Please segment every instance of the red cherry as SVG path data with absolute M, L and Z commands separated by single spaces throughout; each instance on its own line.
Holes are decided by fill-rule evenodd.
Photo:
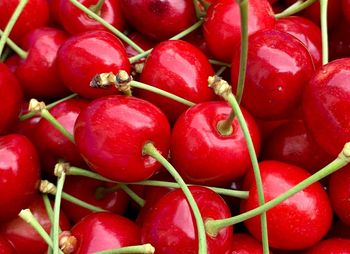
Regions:
M 229 254 L 263 254 L 262 247 L 261 243 L 249 235 L 247 234 L 240 233 L 234 235 L 232 243 L 230 249 Z
M 341 1 L 343 13 L 347 21 L 350 23 L 350 13 L 349 15 L 350 7 L 350 1 L 348 0 L 343 0 Z
M 308 254 L 344 254 L 349 253 L 350 247 L 350 239 L 336 238 L 331 238 L 333 239 L 329 239 L 323 240 L 321 241 L 305 253 Z
M 317 142 L 325 151 L 334 156 L 337 156 L 342 149 L 345 143 L 349 141 L 350 137 L 350 127 L 348 119 L 350 118 L 350 111 L 348 110 L 350 106 L 350 91 L 348 88 L 348 81 L 350 77 L 350 58 L 336 60 L 329 63 L 318 70 L 305 88 L 303 102 L 303 109 L 305 117 L 305 122 L 307 127 Z
M 170 136 L 170 129 L 169 124 L 164 114 L 157 108 L 149 102 L 133 97 L 128 97 L 116 95 L 101 98 L 91 102 L 87 108 L 81 112 L 77 119 L 74 132 L 75 140 L 80 152 L 88 164 L 92 169 L 100 174 L 116 181 L 129 182 L 145 180 L 150 177 L 160 168 L 160 164 L 156 160 L 149 156 L 143 156 L 142 153 L 143 146 L 148 142 L 152 142 L 162 155 L 167 157 L 169 148 Z
M 6 238 L 2 235 L 0 235 L 0 254 L 16 254 L 16 253 L 13 247 Z
M 132 33 L 131 34 L 127 36 L 140 47 L 144 50 L 148 50 L 154 47 L 155 46 L 155 42 L 152 41 L 144 37 L 144 36 L 137 32 L 134 32 Z M 125 43 L 124 43 L 127 54 L 129 58 L 130 58 L 139 54 L 134 48 L 129 45 Z
M 286 118 L 297 106 L 300 100 L 303 89 L 309 80 L 314 71 L 312 60 L 308 51 L 300 41 L 290 34 L 276 30 L 261 30 L 249 37 L 249 45 L 247 69 L 244 91 L 242 101 L 247 110 L 255 116 L 266 119 L 275 119 Z M 238 78 L 240 57 L 238 53 L 234 55 L 232 62 L 231 77 L 234 92 Z
M 208 77 L 213 75 L 214 72 L 206 56 L 198 49 L 186 42 L 182 41 L 176 41 L 172 40 L 163 42 L 157 45 L 147 59 L 145 65 L 141 74 L 140 81 L 156 87 L 179 96 L 195 103 L 200 102 L 213 100 L 215 96 L 213 92 L 208 86 Z M 153 103 L 161 109 L 168 117 L 171 123 L 174 123 L 180 114 L 189 107 L 164 97 L 144 90 L 139 90 L 139 96 Z
M 1 116 L 0 121 L 0 134 L 7 133 L 10 129 L 17 121 L 21 110 L 22 100 L 22 91 L 18 82 L 14 75 L 10 71 L 4 63 L 0 63 L 0 91 L 2 99 L 2 105 L 0 111 Z
M 176 123 L 172 132 L 171 151 L 172 163 L 185 180 L 195 183 L 210 185 L 226 185 L 244 174 L 251 164 L 247 146 L 244 136 L 237 119 L 235 119 L 232 125 L 233 133 L 226 136 L 221 135 L 217 128 L 219 122 L 227 118 L 231 111 L 231 107 L 225 102 L 207 102 L 198 104 L 192 107 L 182 114 Z M 259 153 L 260 147 L 260 136 L 258 128 L 249 113 L 244 110 L 242 110 L 250 132 L 257 153 Z
M 343 18 L 337 23 L 336 29 L 332 29 L 330 32 L 329 37 L 329 49 L 330 59 L 334 60 L 340 58 L 350 57 L 350 38 L 348 35 L 350 32 L 350 27 L 348 22 Z
M 44 253 L 47 249 L 47 244 L 37 232 L 27 223 L 23 220 L 18 217 L 10 221 L 9 221 L 1 226 L 1 231 L 4 236 L 10 241 L 17 253 L 35 254 L 40 253 Z M 30 209 L 34 216 L 45 230 L 48 233 L 50 233 L 51 225 L 50 219 L 49 219 L 41 196 L 36 196 L 28 208 Z M 60 215 L 60 227 L 64 230 L 69 230 L 69 223 L 65 214 L 61 212 Z
M 61 0 L 59 3 L 59 19 L 61 23 L 65 30 L 72 34 L 76 34 L 87 31 L 104 30 L 108 30 L 103 25 L 91 18 L 86 14 L 80 10 L 69 1 Z M 120 4 L 118 0 L 106 0 L 97 14 L 102 18 L 108 23 L 112 25 L 116 28 L 122 31 L 124 28 L 124 22 L 121 11 Z M 97 4 L 98 0 L 80 0 L 79 2 L 85 6 L 90 8 Z
M 38 157 L 35 149 L 31 142 L 24 136 L 17 134 L 12 134 L 0 137 L 0 159 L 1 163 L 0 168 L 0 178 L 2 179 L 0 185 L 0 220 L 3 221 L 16 217 L 20 210 L 27 207 L 26 206 L 30 203 L 34 196 L 39 179 L 39 173 L 40 173 Z
M 138 31 L 155 40 L 163 40 L 168 39 L 182 31 L 193 24 L 196 19 L 195 12 L 192 0 L 135 0 L 131 1 L 125 0 L 120 1 L 123 13 L 128 22 Z
M 154 246 L 158 253 L 198 253 L 198 241 L 196 228 L 193 216 L 181 188 L 164 195 L 155 205 L 154 209 L 150 210 L 150 213 L 146 215 L 142 230 L 142 243 L 150 243 Z M 219 195 L 207 188 L 196 186 L 198 187 L 189 187 L 192 194 L 198 206 L 204 221 L 208 219 L 221 219 L 230 217 L 230 211 L 223 199 Z M 232 240 L 232 227 L 223 228 L 216 236 L 207 236 L 208 253 L 226 253 Z
M 269 243 L 271 247 L 286 250 L 298 250 L 310 247 L 315 244 L 326 234 L 330 227 L 332 222 L 332 209 L 327 195 L 320 183 L 316 183 L 311 185 L 275 207 L 267 211 L 267 219 Z M 300 182 L 310 176 L 308 172 L 301 168 L 280 162 L 272 161 L 265 161 L 260 163 L 260 169 L 264 191 L 265 201 L 268 201 L 274 198 L 293 187 Z M 245 212 L 257 207 L 259 203 L 255 179 L 252 171 L 250 171 L 245 178 L 244 188 L 249 191 L 249 198 L 241 202 L 241 212 Z M 259 215 L 253 218 L 245 221 L 245 225 L 255 238 L 261 239 L 261 228 Z
M 65 85 L 71 90 L 84 97 L 90 98 L 94 98 L 116 93 L 116 89 L 112 87 L 105 89 L 96 89 L 89 86 L 91 79 L 97 74 L 107 72 L 111 72 L 116 73 L 120 70 L 124 70 L 130 73 L 130 64 L 123 44 L 113 35 L 104 31 L 94 31 L 90 32 L 86 32 L 69 38 L 61 47 L 58 52 L 58 65 L 60 75 Z
M 72 235 L 76 237 L 78 241 L 78 245 L 74 253 L 79 254 L 94 253 L 100 251 L 117 248 L 140 244 L 140 230 L 135 223 L 119 215 L 106 212 L 100 212 L 96 213 L 93 213 L 85 217 L 72 228 Z
M 204 36 L 210 51 L 214 57 L 220 60 L 231 62 L 232 56 L 235 50 L 239 47 L 241 35 L 240 29 L 239 6 L 236 1 L 226 0 L 220 0 L 210 6 L 205 17 L 204 30 Z M 267 28 L 273 28 L 275 21 L 270 3 L 266 0 L 248 0 L 249 7 L 248 10 L 248 32 L 250 36 L 257 31 Z

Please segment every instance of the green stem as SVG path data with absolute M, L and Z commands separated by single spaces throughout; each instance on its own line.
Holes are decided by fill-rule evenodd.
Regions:
M 143 207 L 145 204 L 145 200 L 140 197 L 131 189 L 125 184 L 121 183 L 119 183 L 118 186 L 130 196 L 128 197 L 131 197 L 133 201 L 137 203 L 140 207 Z
M 6 42 L 17 20 L 22 12 L 28 1 L 29 0 L 20 0 L 18 5 L 12 15 L 6 26 L 4 31 L 0 39 L 0 56 L 1 56 Z
M 12 50 L 8 47 L 5 47 L 1 56 L 0 57 L 0 62 L 2 62 L 6 61 L 7 58 L 12 54 Z
M 298 0 L 297 2 L 292 5 L 282 12 L 278 14 L 275 15 L 275 18 L 278 19 L 284 18 L 295 14 L 301 11 L 315 3 L 315 2 L 319 0 L 306 0 L 304 3 L 302 0 Z
M 90 9 L 93 12 L 98 15 L 100 15 L 100 11 L 102 7 L 105 2 L 105 0 L 99 0 L 97 3 L 97 4 L 90 6 L 89 10 Z
M 327 12 L 328 0 L 320 0 L 320 7 L 321 25 L 322 44 L 322 64 L 324 65 L 328 63 L 328 57 L 329 59 L 328 53 L 329 55 L 328 48 L 328 35 L 327 16 Z
M 222 66 L 216 73 L 216 76 L 220 76 L 227 68 L 226 66 Z
M 51 203 L 49 199 L 47 194 L 43 194 L 42 196 L 44 204 L 48 217 L 50 221 L 51 225 L 53 225 L 54 221 L 53 216 L 54 218 L 54 213 L 52 208 Z M 53 252 L 53 251 L 51 247 L 49 246 L 48 250 L 48 254 L 54 253 Z M 51 236 L 52 234 L 52 226 L 51 228 Z
M 78 8 L 92 18 L 100 23 L 105 27 L 108 29 L 122 40 L 133 48 L 138 52 L 140 53 L 144 52 L 144 50 L 131 40 L 124 34 L 107 22 L 105 20 L 95 13 L 88 8 L 86 7 L 76 0 L 69 0 L 72 4 Z
M 6 39 L 6 44 L 22 59 L 26 59 L 28 55 L 28 52 L 25 51 L 21 48 L 14 42 L 9 38 Z M 0 35 L 1 37 L 5 34 L 4 33 L 0 28 Z
M 149 254 L 153 254 L 155 250 L 153 246 L 150 244 L 143 244 L 145 245 L 133 246 L 129 246 L 116 249 L 97 252 L 94 254 L 125 254 L 134 253 Z
M 191 193 L 188 187 L 174 167 L 163 157 L 153 144 L 149 142 L 144 145 L 143 150 L 143 155 L 148 155 L 157 160 L 174 178 L 176 182 L 180 185 L 183 192 L 192 210 L 196 222 L 198 234 L 198 254 L 207 254 L 206 234 L 204 225 L 203 220 L 196 202 Z
M 206 12 L 208 8 L 209 8 L 210 4 L 204 0 L 199 0 L 200 3 L 203 7 Z
M 59 242 L 59 232 L 60 232 L 59 228 L 60 208 L 62 197 L 62 192 L 65 180 L 66 175 L 64 171 L 63 170 L 59 176 L 58 175 L 57 188 L 55 197 L 54 210 L 54 214 L 53 219 L 54 217 L 54 222 L 52 226 L 53 249 L 53 254 L 58 254 L 60 249 Z
M 228 117 L 225 119 L 218 122 L 217 127 L 218 132 L 223 136 L 227 136 L 231 135 L 233 131 L 232 126 L 232 122 L 233 122 L 235 118 L 235 114 L 233 110 L 232 109 Z
M 89 210 L 93 212 L 105 212 L 106 210 L 96 206 L 90 204 L 75 197 L 67 193 L 63 192 L 62 193 L 62 199 L 63 199 L 81 207 Z
M 68 175 L 83 176 L 98 180 L 112 183 L 116 183 L 116 182 L 100 175 L 96 173 L 89 170 L 84 169 L 72 166 L 67 170 L 66 174 Z
M 197 0 L 193 0 L 193 4 L 194 6 L 195 12 L 197 19 L 201 19 L 202 15 L 202 13 L 199 7 L 198 2 Z
M 209 59 L 209 63 L 213 64 L 214 65 L 218 65 L 225 66 L 229 68 L 231 68 L 231 64 L 230 64 L 220 61 L 212 59 Z

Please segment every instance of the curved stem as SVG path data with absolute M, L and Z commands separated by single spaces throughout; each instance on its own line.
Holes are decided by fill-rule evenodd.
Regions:
M 60 249 L 59 244 L 59 227 L 60 209 L 63 187 L 65 180 L 66 173 L 63 171 L 58 177 L 56 194 L 55 197 L 54 210 L 54 214 L 53 216 L 54 222 L 52 226 L 53 249 L 53 254 L 58 254 Z
M 95 14 L 100 15 L 100 11 L 102 7 L 105 2 L 105 0 L 98 0 L 98 2 L 94 5 L 90 6 L 90 8 L 89 9 L 95 13 Z
M 306 0 L 304 3 L 303 0 L 298 0 L 297 2 L 292 5 L 282 12 L 278 14 L 275 15 L 275 18 L 278 19 L 279 19 L 293 15 L 301 11 L 315 3 L 315 2 L 319 0 Z
M 9 38 L 6 39 L 6 44 L 22 59 L 26 59 L 28 55 L 28 52 L 27 52 L 21 48 L 13 41 Z M 4 32 L 0 29 L 0 35 L 1 37 L 4 36 Z
M 62 199 L 63 199 L 81 207 L 89 210 L 93 212 L 102 212 L 106 211 L 105 209 L 92 205 L 73 196 L 67 193 L 63 192 L 62 193 Z
M 84 169 L 77 167 L 71 166 L 66 172 L 67 175 L 83 176 L 98 180 L 107 182 L 112 183 L 116 183 L 116 182 L 112 180 L 102 176 L 96 173 L 89 170 Z
M 53 225 L 54 221 L 53 216 L 54 218 L 54 213 L 52 208 L 51 203 L 49 199 L 47 194 L 43 194 L 42 196 L 45 208 L 46 211 L 51 224 L 52 225 Z M 48 250 L 48 254 L 51 254 L 53 251 L 51 247 L 49 246 Z M 52 227 L 51 228 L 51 234 L 52 232 Z
M 174 167 L 165 159 L 151 142 L 145 144 L 142 151 L 144 155 L 148 155 L 157 160 L 162 166 L 166 168 L 169 173 L 173 176 L 176 182 L 180 185 L 183 192 L 192 210 L 196 222 L 198 234 L 198 254 L 207 254 L 206 234 L 204 225 L 203 220 L 196 202 L 191 193 L 188 187 Z
M 225 66 L 229 68 L 231 68 L 231 64 L 230 64 L 220 61 L 212 59 L 209 59 L 209 63 L 213 64 L 214 65 L 218 65 Z
M 140 197 L 131 189 L 125 184 L 121 183 L 119 183 L 118 186 L 131 197 L 133 201 L 137 203 L 140 207 L 143 207 L 145 204 L 145 200 Z
M 127 254 L 132 253 L 149 254 L 153 254 L 155 251 L 154 247 L 150 244 L 143 244 L 145 245 L 133 246 L 129 246 L 116 249 L 97 252 L 94 254 Z
M 328 36 L 327 17 L 327 12 L 328 0 L 320 0 L 320 8 L 321 22 L 321 26 L 322 44 L 322 64 L 324 65 L 328 63 L 328 53 L 329 55 L 328 48 Z
M 28 1 L 29 0 L 20 0 L 18 5 L 12 15 L 6 26 L 4 31 L 0 39 L 0 56 L 1 56 L 6 42 L 16 22 L 23 10 Z

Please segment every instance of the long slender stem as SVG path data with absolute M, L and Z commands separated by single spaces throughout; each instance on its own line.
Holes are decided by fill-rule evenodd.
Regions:
M 62 199 L 63 199 L 70 202 L 83 208 L 85 208 L 93 212 L 102 212 L 106 211 L 105 209 L 92 205 L 73 196 L 67 193 L 63 192 L 62 193 Z
M 52 226 L 53 249 L 53 254 L 58 254 L 60 249 L 59 246 L 59 224 L 60 212 L 60 208 L 62 197 L 62 192 L 65 180 L 66 175 L 64 171 L 63 170 L 59 176 L 58 175 L 57 188 L 55 197 L 54 210 L 54 214 L 53 219 L 54 217 L 54 222 Z
M 21 48 L 13 41 L 9 38 L 6 39 L 6 44 L 22 59 L 26 59 L 28 55 L 28 52 L 27 52 Z M 0 28 L 0 35 L 1 37 L 5 34 L 4 33 Z
M 176 182 L 180 185 L 183 192 L 192 210 L 196 222 L 198 234 L 198 254 L 207 254 L 206 234 L 204 225 L 203 220 L 196 202 L 191 193 L 188 187 L 174 167 L 163 157 L 153 144 L 149 142 L 144 145 L 143 150 L 143 155 L 148 155 L 152 157 L 158 161 L 161 165 L 167 169 L 169 173 L 173 176 Z
M 275 18 L 278 19 L 279 19 L 293 15 L 301 11 L 315 3 L 315 2 L 319 0 L 306 0 L 304 3 L 303 0 L 298 0 L 298 1 L 282 12 L 278 14 L 275 15 Z
M 145 200 L 140 197 L 131 189 L 125 184 L 121 183 L 118 184 L 122 190 L 126 192 L 129 196 L 130 197 L 131 197 L 133 201 L 137 203 L 140 207 L 143 207 L 145 204 Z
M 144 244 L 144 245 L 124 247 L 112 250 L 109 250 L 97 252 L 94 254 L 127 254 L 132 253 L 149 254 L 153 254 L 155 250 L 153 246 L 150 244 Z
M 212 59 L 209 59 L 209 63 L 213 64 L 214 65 L 218 65 L 225 66 L 229 68 L 231 68 L 231 64 L 230 64 L 220 61 Z
M 193 0 L 193 4 L 194 6 L 195 12 L 197 19 L 200 19 L 202 15 L 202 14 L 199 7 L 198 2 L 197 0 Z
M 327 12 L 328 0 L 320 0 L 320 7 L 321 25 L 322 45 L 322 64 L 324 65 L 328 63 L 328 57 L 329 59 L 328 53 L 329 55 L 328 46 L 328 35 L 327 16 Z
M 6 41 L 10 34 L 17 20 L 22 12 L 28 1 L 29 0 L 20 0 L 18 5 L 12 15 L 6 26 L 2 35 L 0 39 L 0 57 L 2 54 L 2 52 L 4 48 Z
M 43 194 L 42 196 L 44 204 L 48 217 L 50 221 L 51 225 L 53 225 L 54 221 L 54 213 L 52 208 L 51 203 L 47 194 Z M 49 246 L 48 250 L 48 254 L 54 253 L 53 252 L 53 251 L 51 247 Z M 51 233 L 50 233 L 52 237 L 52 226 L 51 228 Z
M 105 0 L 98 0 L 97 4 L 94 5 L 90 7 L 90 10 L 94 12 L 95 14 L 100 15 L 100 11 L 102 7 L 105 2 Z

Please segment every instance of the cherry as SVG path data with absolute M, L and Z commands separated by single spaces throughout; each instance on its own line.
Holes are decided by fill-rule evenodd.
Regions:
M 237 119 L 232 122 L 232 133 L 228 135 L 223 135 L 219 133 L 218 126 L 219 122 L 227 118 L 231 111 L 230 106 L 225 102 L 217 102 L 206 102 L 195 105 L 182 114 L 176 123 L 172 132 L 171 151 L 172 162 L 184 179 L 190 182 L 208 185 L 226 185 L 244 174 L 251 164 L 247 146 L 244 136 Z M 251 134 L 257 154 L 260 149 L 260 136 L 258 128 L 253 119 L 248 112 L 243 110 L 243 114 Z M 199 154 L 205 155 L 205 159 L 197 155 Z
M 350 7 L 350 1 L 348 0 L 343 0 L 341 1 L 343 13 L 347 21 L 350 23 L 350 17 L 349 13 Z
M 140 78 L 141 82 L 151 85 L 179 96 L 193 102 L 200 102 L 213 100 L 216 96 L 208 86 L 208 77 L 215 74 L 206 56 L 198 49 L 186 42 L 182 41 L 176 41 L 172 40 L 160 43 L 155 47 L 147 59 Z M 168 117 L 170 122 L 174 123 L 180 114 L 187 109 L 187 106 L 174 101 L 157 94 L 149 92 L 145 90 L 139 90 L 139 96 L 153 103 L 161 109 Z
M 105 31 L 93 31 L 83 33 L 70 37 L 61 47 L 58 52 L 58 66 L 60 75 L 65 85 L 71 90 L 84 97 L 90 98 L 94 98 L 116 93 L 115 89 L 111 88 L 103 90 L 91 88 L 89 85 L 91 80 L 96 74 L 106 72 L 116 72 L 119 70 L 124 70 L 130 73 L 130 64 L 123 44 L 113 35 Z
M 263 254 L 261 243 L 249 235 L 247 234 L 241 233 L 237 233 L 239 234 L 234 234 L 234 235 L 231 246 L 229 252 L 231 254 Z
M 129 33 L 128 37 L 139 46 L 144 50 L 148 50 L 152 48 L 156 45 L 155 42 L 148 39 L 139 33 L 138 32 L 134 32 L 130 34 Z M 125 43 L 124 42 L 127 55 L 129 58 L 135 56 L 139 54 L 134 48 L 129 45 Z
M 331 62 L 319 69 L 314 75 L 304 90 L 303 107 L 305 122 L 307 127 L 317 142 L 325 151 L 336 157 L 343 146 L 349 139 L 350 128 L 349 123 L 350 112 L 348 109 L 350 105 L 350 92 L 348 88 L 348 80 L 350 76 L 350 59 L 340 59 Z
M 310 247 L 315 244 L 326 234 L 330 227 L 332 222 L 332 209 L 327 195 L 320 183 L 315 183 L 266 212 L 267 214 L 268 236 L 270 246 L 275 248 L 287 250 L 298 250 Z M 274 161 L 264 161 L 259 164 L 260 168 L 264 192 L 265 200 L 268 201 L 276 197 L 282 193 L 290 189 L 311 175 L 302 168 L 280 162 Z M 249 197 L 241 202 L 241 212 L 245 212 L 257 207 L 259 203 L 257 193 L 253 172 L 249 171 L 244 181 L 243 189 L 249 190 Z M 245 225 L 255 238 L 260 239 L 261 233 L 260 218 L 257 216 L 245 221 Z
M 248 59 L 245 86 L 242 100 L 243 104 L 252 115 L 266 119 L 277 119 L 286 118 L 297 106 L 300 100 L 303 89 L 307 83 L 314 71 L 312 60 L 308 51 L 300 41 L 290 34 L 276 30 L 268 29 L 259 31 L 249 37 L 249 44 Z M 234 92 L 236 85 L 238 78 L 240 57 L 238 53 L 234 55 L 232 62 L 231 77 Z
M 31 254 L 44 253 L 48 247 L 46 243 L 36 231 L 28 224 L 19 217 L 7 222 L 1 226 L 1 232 L 9 241 L 13 246 L 17 254 L 18 253 L 24 253 Z M 50 233 L 51 223 L 46 211 L 43 200 L 41 196 L 36 196 L 35 198 L 28 207 L 47 233 Z M 63 230 L 67 230 L 70 228 L 69 223 L 65 214 L 61 212 L 60 215 L 60 226 Z
M 59 18 L 61 23 L 65 30 L 72 34 L 76 34 L 87 31 L 106 30 L 104 26 L 91 18 L 86 14 L 73 5 L 70 1 L 60 0 L 58 8 Z M 116 28 L 120 30 L 124 30 L 124 20 L 122 16 L 120 4 L 118 0 L 105 0 L 99 10 L 95 11 L 94 8 L 100 8 L 95 5 L 102 1 L 94 0 L 82 0 L 78 1 L 85 6 L 89 7 L 91 9 L 107 22 L 114 26 Z
M 74 134 L 77 146 L 84 159 L 92 169 L 100 174 L 116 181 L 129 182 L 145 180 L 153 175 L 160 167 L 159 163 L 151 157 L 142 155 L 143 146 L 148 142 L 152 142 L 163 155 L 167 157 L 170 139 L 170 129 L 169 124 L 165 116 L 157 107 L 146 101 L 136 98 L 116 95 L 97 99 L 90 103 L 88 107 L 81 112 L 78 117 L 75 125 Z
M 4 134 L 8 132 L 13 125 L 17 122 L 21 110 L 22 100 L 22 91 L 20 86 L 16 78 L 10 71 L 4 63 L 0 63 L 0 92 L 2 96 L 2 106 L 0 112 L 1 116 L 0 121 L 0 134 Z
M 0 168 L 1 181 L 0 188 L 0 220 L 3 221 L 16 217 L 20 210 L 26 207 L 30 203 L 34 196 L 39 179 L 39 174 L 40 172 L 37 152 L 31 142 L 24 136 L 17 134 L 10 134 L 5 136 L 0 136 L 0 159 L 1 163 Z
M 126 19 L 136 30 L 154 40 L 164 40 L 168 39 L 182 31 L 193 24 L 196 20 L 195 12 L 192 0 L 135 0 L 131 1 L 125 0 L 121 0 L 120 2 L 123 13 Z
M 6 238 L 2 235 L 0 235 L 0 254 L 15 254 L 15 251 L 13 247 Z
M 150 213 L 146 215 L 142 229 L 142 243 L 150 243 L 154 246 L 158 253 L 198 253 L 198 243 L 196 227 L 193 216 L 182 190 L 178 189 L 163 196 L 155 205 L 154 209 L 150 210 Z M 219 195 L 207 188 L 197 186 L 189 188 L 197 203 L 204 221 L 208 219 L 220 219 L 229 217 L 230 213 L 229 209 L 224 201 Z M 208 253 L 225 253 L 232 239 L 232 227 L 227 227 L 219 232 L 216 236 L 207 235 L 207 239 Z
M 236 1 L 226 0 L 220 0 L 210 6 L 207 12 L 203 28 L 205 39 L 208 45 L 209 49 L 213 56 L 219 60 L 230 62 L 235 49 L 239 47 L 241 35 L 240 29 L 239 6 Z M 270 3 L 266 0 L 249 0 L 248 3 L 249 7 L 248 12 L 249 17 L 248 22 L 248 33 L 251 35 L 260 29 L 271 28 L 275 25 L 275 21 Z
M 331 238 L 333 239 L 329 239 L 323 240 L 318 243 L 305 253 L 308 254 L 333 254 L 348 253 L 350 249 L 350 239 L 336 238 Z
M 334 60 L 339 58 L 343 58 L 350 57 L 350 40 L 349 36 L 346 36 L 350 33 L 350 29 L 349 24 L 343 17 L 337 24 L 337 28 L 330 31 L 329 38 L 329 49 L 330 59 Z

